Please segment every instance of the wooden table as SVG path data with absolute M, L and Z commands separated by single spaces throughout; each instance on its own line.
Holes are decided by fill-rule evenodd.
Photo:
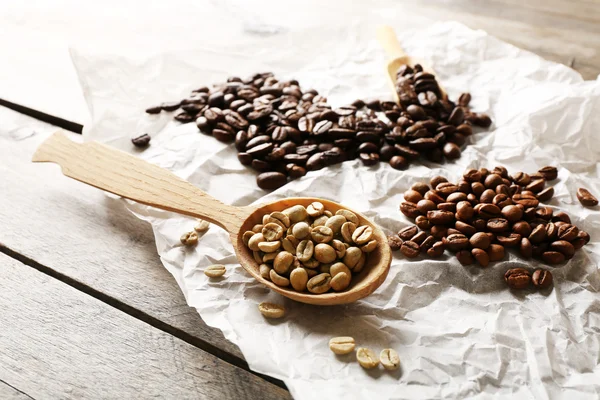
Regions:
M 229 398 L 250 399 L 291 398 L 282 382 L 261 376 L 249 370 L 238 348 L 226 340 L 220 332 L 206 326 L 193 308 L 188 307 L 177 285 L 158 258 L 150 226 L 128 213 L 120 201 L 110 199 L 99 191 L 63 177 L 57 166 L 41 168 L 29 163 L 33 149 L 59 126 L 78 132 L 85 120 L 81 95 L 68 91 L 59 98 L 72 106 L 53 107 L 50 101 L 57 89 L 57 82 L 41 82 L 35 86 L 46 95 L 39 96 L 29 90 L 17 91 L 15 81 L 4 96 L 0 84 L 0 96 L 4 104 L 36 116 L 36 119 L 0 106 L 0 257 L 0 308 L 4 317 L 0 335 L 0 398 Z M 499 0 L 486 2 L 475 0 L 444 1 L 428 0 L 420 2 L 401 1 L 385 3 L 435 19 L 454 19 L 488 32 L 549 59 L 571 65 L 587 79 L 595 79 L 600 72 L 600 3 L 593 1 L 548 0 L 544 1 Z M 58 54 L 46 60 L 49 64 L 64 65 Z M 34 76 L 18 76 L 15 80 L 36 80 Z M 67 87 L 66 81 L 77 77 L 64 75 L 62 83 Z M 72 132 L 73 139 L 80 140 L 80 136 Z M 38 121 L 50 120 L 54 125 Z

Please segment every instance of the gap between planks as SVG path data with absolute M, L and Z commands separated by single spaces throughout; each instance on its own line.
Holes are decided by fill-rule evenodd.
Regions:
M 36 261 L 11 249 L 0 242 L 0 252 L 28 266 L 100 301 L 130 316 L 146 323 L 155 328 L 172 335 L 179 339 L 204 351 L 232 365 L 242 369 L 275 385 L 283 389 L 288 390 L 283 381 L 256 372 L 250 369 L 246 361 L 226 352 L 211 344 L 180 329 L 166 323 L 144 312 L 78 281 Z

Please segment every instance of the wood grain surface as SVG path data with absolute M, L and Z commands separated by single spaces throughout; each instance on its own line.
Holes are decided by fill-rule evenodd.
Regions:
M 59 398 L 64 399 L 97 398 L 145 399 L 152 398 L 192 399 L 273 399 L 290 398 L 289 393 L 259 377 L 225 362 L 197 348 L 151 326 L 25 265 L 0 253 L 0 305 L 3 317 L 3 328 L 0 337 L 0 380 L 34 398 Z

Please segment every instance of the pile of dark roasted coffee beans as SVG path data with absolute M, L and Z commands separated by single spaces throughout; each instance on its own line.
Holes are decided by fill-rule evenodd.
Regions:
M 257 183 L 262 189 L 273 190 L 285 184 L 289 180 L 303 176 L 308 171 L 320 169 L 330 165 L 358 158 L 366 165 L 373 165 L 380 161 L 389 162 L 393 168 L 404 169 L 422 156 L 434 162 L 442 162 L 444 158 L 452 159 L 460 157 L 460 148 L 472 132 L 472 125 L 487 127 L 492 123 L 489 117 L 468 112 L 469 94 L 462 94 L 457 105 L 439 96 L 432 83 L 437 84 L 431 74 L 423 73 L 421 67 L 417 65 L 412 69 L 402 69 L 399 73 L 402 78 L 403 95 L 400 107 L 393 102 L 370 101 L 366 103 L 359 99 L 350 105 L 333 109 L 315 89 L 302 90 L 296 80 L 279 81 L 270 73 L 260 73 L 245 79 L 231 77 L 226 83 L 195 89 L 186 99 L 146 109 L 146 113 L 174 112 L 174 119 L 183 123 L 195 122 L 202 133 L 209 134 L 223 142 L 235 142 L 240 162 L 258 171 Z
M 404 193 L 404 201 L 400 206 L 401 213 L 414 220 L 417 226 L 410 226 L 389 237 L 389 243 L 393 250 L 400 250 L 407 258 L 413 258 L 422 253 L 432 258 L 440 257 L 446 249 L 452 251 L 463 265 L 476 263 L 486 268 L 490 262 L 502 260 L 505 255 L 505 248 L 515 248 L 524 259 L 535 257 L 548 264 L 559 264 L 572 257 L 576 251 L 590 241 L 589 234 L 572 225 L 569 216 L 563 212 L 554 213 L 551 207 L 540 206 L 540 202 L 547 202 L 553 197 L 554 187 L 546 187 L 546 182 L 557 178 L 557 170 L 553 167 L 545 167 L 534 174 L 519 172 L 510 176 L 505 167 L 497 167 L 490 171 L 484 168 L 478 170 L 472 169 L 465 172 L 461 181 L 455 184 L 442 177 L 433 177 L 429 184 L 417 183 Z

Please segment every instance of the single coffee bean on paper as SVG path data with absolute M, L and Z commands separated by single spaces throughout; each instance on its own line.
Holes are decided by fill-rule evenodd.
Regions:
M 272 212 L 263 216 L 262 221 L 255 229 L 244 232 L 241 240 L 253 252 L 261 276 L 279 286 L 317 295 L 332 291 L 337 292 L 346 290 L 351 286 L 353 276 L 361 272 L 365 265 L 370 253 L 376 250 L 380 244 L 376 238 L 373 228 L 369 225 L 361 225 L 358 216 L 350 210 L 342 209 L 335 211 L 327 210 L 321 202 L 315 202 L 305 207 L 297 204 L 281 211 Z
M 370 369 L 374 368 L 378 366 L 380 361 L 378 357 L 371 349 L 361 347 L 357 349 L 356 356 L 357 360 L 361 366 L 366 369 Z
M 286 311 L 284 306 L 268 302 L 264 302 L 259 304 L 258 308 L 262 315 L 267 318 L 272 319 L 278 319 L 284 317 Z
M 338 355 L 343 355 L 351 353 L 355 348 L 355 342 L 354 338 L 350 337 L 336 337 L 329 340 L 329 347 L 332 352 Z
M 226 267 L 223 265 L 212 265 L 210 266 L 205 268 L 204 273 L 207 276 L 211 278 L 217 278 L 223 276 L 226 272 Z
M 597 205 L 598 205 L 598 199 L 593 195 L 591 193 L 588 189 L 583 188 L 579 188 L 577 191 L 577 197 L 579 201 L 583 206 L 588 207 L 593 207 Z

